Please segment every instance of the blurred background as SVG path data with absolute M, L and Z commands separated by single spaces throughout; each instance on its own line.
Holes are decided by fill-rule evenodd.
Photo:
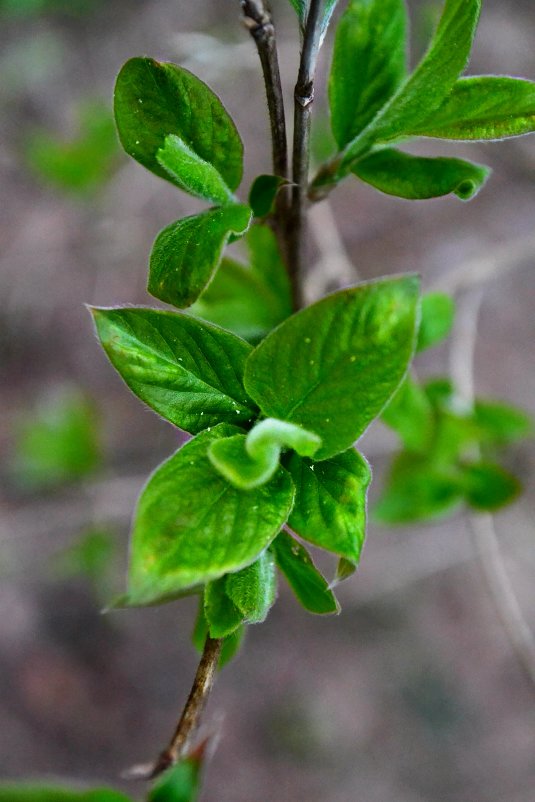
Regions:
M 66 777 L 93 784 L 106 782 L 142 796 L 143 791 L 117 778 L 127 766 L 153 758 L 169 737 L 191 684 L 198 659 L 189 641 L 196 609 L 193 599 L 155 609 L 99 614 L 123 588 L 128 531 L 135 500 L 149 472 L 178 446 L 181 434 L 145 408 L 127 391 L 97 345 L 84 304 L 154 304 L 145 291 L 147 257 L 158 229 L 197 208 L 197 204 L 119 153 L 111 113 L 114 76 L 128 56 L 146 55 L 183 64 L 210 84 L 234 117 L 247 147 L 245 189 L 256 174 L 270 171 L 267 121 L 255 49 L 241 24 L 238 0 L 0 0 L 0 294 L 2 502 L 0 528 L 0 759 L 2 778 Z M 223 736 L 208 771 L 203 800 L 215 802 L 269 802 L 304 799 L 315 802 L 534 802 L 535 696 L 498 619 L 475 553 L 467 514 L 439 524 L 383 529 L 371 524 L 361 569 L 340 588 L 341 616 L 322 620 L 302 611 L 285 586 L 265 625 L 250 628 L 242 655 L 220 675 L 206 721 L 222 719 Z M 388 197 L 350 180 L 313 212 L 311 296 L 356 280 L 410 270 L 422 273 L 425 289 L 444 288 L 457 294 L 461 312 L 451 341 L 418 358 L 417 370 L 424 377 L 471 369 L 464 353 L 479 303 L 473 381 L 477 395 L 500 398 L 535 414 L 535 238 L 535 136 L 498 144 L 451 145 L 420 143 L 417 152 L 464 156 L 490 165 L 495 171 L 488 185 L 468 206 L 453 198 L 413 203 Z M 525 494 L 494 520 L 508 573 L 529 626 L 535 629 L 534 441 L 511 446 L 502 458 L 523 479 Z M 513 74 L 535 79 L 535 14 L 531 0 L 486 0 L 470 71 Z M 297 67 L 296 22 L 288 1 L 273 0 L 288 99 Z M 397 440 L 377 423 L 360 444 L 374 467 L 374 498 Z M 422 50 L 442 4 L 411 1 L 414 58 Z M 325 104 L 316 106 L 315 153 L 328 151 Z M 323 87 L 331 40 L 324 47 L 319 84 Z

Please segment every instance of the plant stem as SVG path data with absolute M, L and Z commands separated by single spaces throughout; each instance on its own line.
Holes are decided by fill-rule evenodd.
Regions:
M 297 81 L 294 92 L 294 128 L 292 178 L 293 182 L 290 212 L 287 219 L 286 234 L 288 263 L 293 294 L 294 308 L 299 309 L 303 303 L 302 281 L 303 271 L 305 221 L 307 201 L 308 180 L 310 156 L 310 132 L 312 105 L 314 98 L 314 81 L 320 42 L 320 16 L 323 5 L 322 0 L 311 0 L 307 17 Z
M 174 733 L 167 747 L 163 750 L 150 774 L 150 780 L 156 777 L 179 760 L 189 739 L 198 727 L 199 720 L 213 686 L 215 674 L 219 660 L 223 641 L 219 639 L 213 639 L 207 636 L 203 652 L 188 699 Z

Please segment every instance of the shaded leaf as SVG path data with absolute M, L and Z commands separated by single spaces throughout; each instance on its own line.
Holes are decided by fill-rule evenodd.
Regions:
M 516 498 L 521 490 L 521 485 L 517 478 L 499 466 L 491 463 L 478 463 L 463 466 L 462 481 L 468 503 L 476 509 L 494 511 L 506 505 Z
M 191 313 L 220 325 L 247 339 L 258 340 L 292 313 L 291 291 L 287 274 L 279 253 L 273 232 L 267 226 L 253 225 L 244 237 L 250 256 L 250 266 L 245 266 L 233 260 L 224 258 L 213 279 L 195 304 L 189 309 Z
M 490 175 L 490 168 L 455 158 L 430 158 L 415 156 L 390 148 L 378 151 L 357 162 L 352 169 L 354 175 L 379 190 L 387 194 L 411 200 L 419 200 L 439 197 L 453 193 L 462 200 L 468 200 L 475 196 Z
M 208 627 L 210 637 L 215 638 L 225 638 L 237 630 L 244 622 L 244 616 L 229 597 L 226 592 L 226 576 L 223 576 L 207 584 L 204 595 L 204 612 Z
M 238 186 L 242 176 L 243 148 L 241 140 L 233 122 L 218 98 L 203 82 L 182 67 L 169 63 L 161 63 L 149 58 L 133 58 L 126 62 L 117 77 L 114 102 L 115 116 L 120 140 L 127 153 L 158 176 L 174 182 L 174 178 L 158 161 L 158 152 L 164 145 L 168 134 L 175 134 L 203 160 L 212 164 L 233 192 Z
M 261 174 L 255 179 L 251 187 L 248 198 L 248 203 L 252 210 L 254 217 L 259 218 L 265 217 L 273 211 L 276 197 L 280 188 L 288 183 L 287 179 L 275 175 L 265 174 Z
M 271 546 L 277 565 L 284 575 L 297 598 L 307 611 L 317 614 L 333 614 L 339 612 L 339 605 L 326 580 L 316 568 L 306 549 L 286 532 L 282 531 L 273 542 Z
M 246 630 L 246 626 L 242 625 L 230 635 L 224 638 L 219 659 L 218 668 L 221 669 L 235 657 L 240 648 L 243 641 Z M 202 654 L 206 639 L 209 633 L 208 625 L 204 610 L 204 600 L 201 596 L 198 613 L 194 628 L 192 635 L 192 642 L 198 652 Z
M 41 784 L 21 782 L 17 784 L 13 783 L 0 783 L 0 802 L 131 802 L 130 798 L 120 792 L 103 788 L 91 790 L 78 790 L 68 789 L 62 786 L 52 786 L 45 782 Z
M 383 408 L 402 380 L 413 352 L 418 305 L 419 281 L 415 275 L 375 281 L 332 294 L 290 317 L 264 339 L 247 360 L 244 378 L 245 387 L 265 415 L 297 424 L 321 437 L 322 445 L 314 458 L 325 459 L 346 450 L 362 433 Z
M 181 189 L 195 196 L 215 203 L 226 204 L 233 200 L 233 196 L 218 170 L 210 163 L 201 158 L 178 136 L 171 134 L 166 137 L 163 147 L 158 150 L 156 158 L 160 166 L 164 168 L 171 178 Z
M 251 215 L 249 207 L 239 204 L 230 204 L 224 207 L 214 208 L 200 214 L 180 219 L 162 230 L 156 238 L 150 257 L 150 265 L 148 291 L 155 297 L 180 308 L 186 308 L 194 302 L 209 283 L 220 262 L 223 250 L 231 235 L 243 235 L 249 226 Z
M 287 465 L 296 487 L 296 502 L 289 519 L 289 526 L 304 539 L 320 547 L 346 558 L 354 563 L 358 562 L 366 532 L 367 490 L 371 480 L 371 471 L 365 459 L 352 448 L 332 458 L 316 463 L 292 453 Z
M 419 121 L 407 131 L 414 135 L 457 140 L 493 140 L 518 136 L 535 131 L 535 83 L 522 79 L 503 76 L 477 76 L 459 79 L 439 108 L 424 120 Z
M 395 431 L 400 437 L 406 449 L 417 452 L 426 452 L 429 448 L 434 431 L 434 416 L 432 406 L 425 392 L 408 374 L 385 409 L 382 414 L 382 421 Z
M 193 434 L 221 422 L 245 423 L 253 417 L 256 408 L 243 389 L 242 378 L 246 358 L 252 349 L 249 345 L 229 332 L 185 315 L 159 310 L 135 308 L 113 309 L 92 308 L 92 312 L 98 336 L 109 359 L 133 392 L 166 420 Z
M 351 0 L 337 25 L 332 64 L 328 87 L 332 129 L 339 148 L 343 148 L 363 130 L 396 91 L 406 74 L 406 39 L 407 15 L 404 0 Z
M 439 343 L 449 335 L 453 325 L 455 314 L 455 302 L 449 295 L 440 292 L 426 293 L 422 298 L 421 317 L 416 350 L 422 351 Z
M 228 574 L 225 579 L 226 593 L 249 624 L 263 622 L 276 598 L 276 576 L 273 558 L 269 551 L 265 551 L 255 562 L 238 572 Z
M 208 447 L 218 438 L 230 436 L 240 430 L 226 424 L 221 424 L 198 435 L 185 445 L 155 471 L 142 492 L 137 507 L 132 534 L 128 594 L 134 604 L 146 604 L 165 599 L 185 589 L 214 580 L 227 573 L 239 570 L 252 563 L 269 544 L 287 519 L 293 503 L 294 489 L 289 475 L 281 467 L 270 483 L 256 490 L 240 491 L 230 486 L 213 468 L 207 457 Z
M 195 754 L 181 758 L 179 762 L 160 775 L 148 793 L 148 802 L 196 802 L 201 789 L 201 780 L 202 758 Z

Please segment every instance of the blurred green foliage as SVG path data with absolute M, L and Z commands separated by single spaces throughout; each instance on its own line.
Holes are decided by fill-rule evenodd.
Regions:
M 73 16 L 88 14 L 102 4 L 102 0 L 0 0 L 0 15 L 5 17 L 24 18 L 39 15 L 43 13 L 54 12 L 64 13 Z

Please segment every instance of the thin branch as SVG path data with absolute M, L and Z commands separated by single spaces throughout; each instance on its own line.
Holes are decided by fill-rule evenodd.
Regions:
M 492 515 L 484 512 L 468 516 L 468 521 L 485 579 L 499 617 L 520 663 L 523 667 L 527 676 L 535 687 L 535 639 L 524 617 L 510 578 L 505 566 L 505 561 L 499 543 Z M 483 291 L 479 290 L 476 296 L 466 295 L 458 308 L 458 333 L 453 342 L 450 357 L 451 373 L 465 400 L 473 406 L 474 400 L 474 357 L 477 338 L 477 323 L 483 295 Z
M 286 229 L 290 275 L 292 284 L 295 308 L 302 306 L 302 292 L 301 283 L 303 271 L 303 259 L 305 216 L 307 201 L 308 178 L 310 155 L 310 132 L 312 105 L 314 98 L 314 81 L 320 42 L 320 17 L 323 6 L 322 0 L 311 0 L 307 18 L 297 81 L 294 92 L 294 127 L 292 176 L 293 182 L 291 207 Z
M 168 746 L 163 750 L 149 774 L 149 779 L 153 779 L 178 761 L 184 753 L 189 740 L 196 730 L 202 713 L 213 685 L 223 642 L 221 639 L 213 639 L 207 636 L 204 648 L 191 691 L 177 726 Z

